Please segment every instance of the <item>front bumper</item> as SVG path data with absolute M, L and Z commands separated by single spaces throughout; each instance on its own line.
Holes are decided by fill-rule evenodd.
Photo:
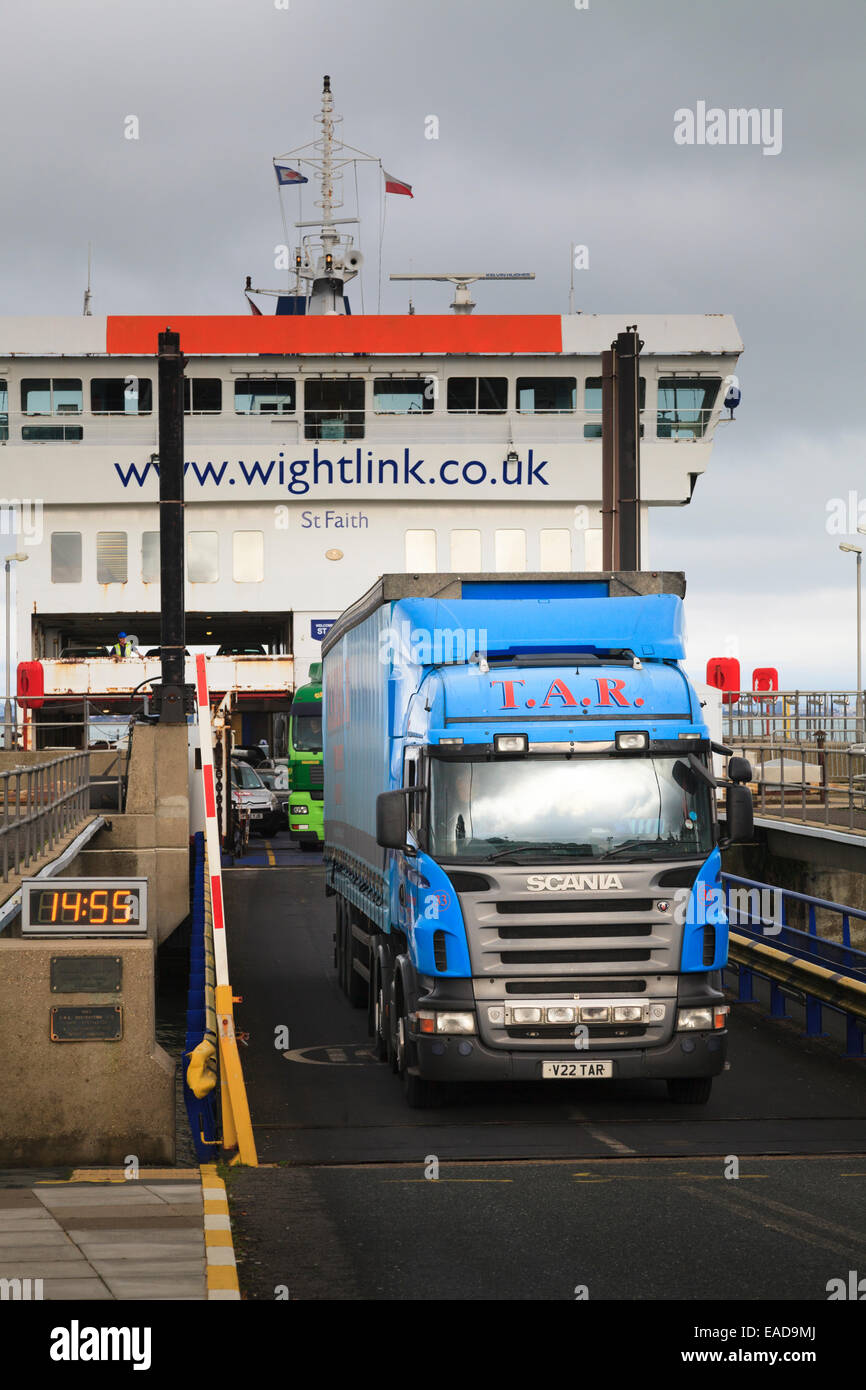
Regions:
M 725 1069 L 728 1029 L 720 1029 L 712 1032 L 678 1032 L 667 1045 L 650 1049 L 604 1050 L 602 1045 L 580 1050 L 551 1047 L 531 1054 L 517 1050 L 490 1049 L 476 1035 L 448 1036 L 410 1034 L 417 1066 L 410 1069 L 431 1080 L 454 1081 L 522 1081 L 542 1079 L 542 1063 L 548 1061 L 613 1061 L 612 1079 L 661 1079 L 711 1077 Z

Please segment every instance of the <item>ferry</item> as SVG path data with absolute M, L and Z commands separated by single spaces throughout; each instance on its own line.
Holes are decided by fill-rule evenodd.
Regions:
M 232 692 L 236 741 L 250 747 L 264 738 L 275 755 L 283 755 L 291 690 L 307 681 L 331 622 L 383 572 L 590 572 L 602 569 L 601 357 L 618 333 L 635 324 L 640 336 L 640 532 L 645 566 L 652 508 L 687 505 L 706 467 L 742 346 L 736 325 L 727 314 L 555 313 L 474 311 L 489 279 L 528 278 L 529 272 L 430 269 L 455 297 L 440 313 L 358 313 L 349 292 L 364 266 L 347 218 L 340 217 L 340 175 L 360 154 L 340 140 L 330 81 L 325 77 L 315 141 L 273 161 L 278 181 L 311 180 L 318 193 L 316 225 L 299 221 L 292 287 L 268 292 L 245 282 L 243 314 L 187 315 L 167 307 L 151 315 L 85 315 L 0 318 L 0 449 L 6 506 L 32 522 L 17 544 L 32 561 L 16 567 L 16 619 L 25 690 L 42 690 L 23 712 L 26 744 L 64 743 L 61 697 L 83 698 L 109 723 L 125 711 L 124 700 L 158 674 L 159 595 L 157 339 L 167 327 L 178 333 L 186 364 L 185 463 L 187 647 L 212 652 L 210 686 L 217 700 Z M 120 630 L 133 637 L 132 655 L 111 655 Z M 387 190 L 409 192 L 379 166 Z

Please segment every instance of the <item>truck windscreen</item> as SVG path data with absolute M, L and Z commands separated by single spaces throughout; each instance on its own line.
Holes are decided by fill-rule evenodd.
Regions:
M 300 752 L 321 752 L 323 748 L 321 707 L 315 706 L 315 715 L 300 714 L 296 712 L 292 713 L 293 728 L 292 733 L 292 740 L 295 751 Z
M 561 857 L 578 860 L 663 858 L 706 855 L 713 845 L 712 816 L 709 788 L 682 760 L 675 757 L 608 757 L 574 756 L 566 758 L 532 758 L 486 761 L 430 760 L 429 852 L 437 859 L 458 859 L 475 862 L 542 862 Z

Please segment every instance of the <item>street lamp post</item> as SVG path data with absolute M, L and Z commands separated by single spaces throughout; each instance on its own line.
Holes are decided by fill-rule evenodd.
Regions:
M 13 562 L 23 563 L 29 559 L 28 553 L 18 552 L 5 557 L 5 692 L 3 745 L 6 749 L 17 746 L 17 721 L 13 712 L 10 696 L 11 654 L 10 586 L 10 571 Z
M 846 543 L 840 543 L 839 547 L 841 551 L 856 554 L 856 653 L 857 671 L 856 678 L 857 686 L 856 709 L 856 737 L 859 742 L 864 740 L 862 693 L 862 637 L 861 614 L 861 596 L 862 548 Z M 863 527 L 858 527 L 858 532 L 866 533 Z

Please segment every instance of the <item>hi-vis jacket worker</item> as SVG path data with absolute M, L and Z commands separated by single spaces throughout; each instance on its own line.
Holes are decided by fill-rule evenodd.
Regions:
M 132 655 L 133 649 L 132 641 L 127 636 L 125 632 L 118 633 L 118 640 L 111 649 L 111 654 L 116 657 L 127 657 Z

